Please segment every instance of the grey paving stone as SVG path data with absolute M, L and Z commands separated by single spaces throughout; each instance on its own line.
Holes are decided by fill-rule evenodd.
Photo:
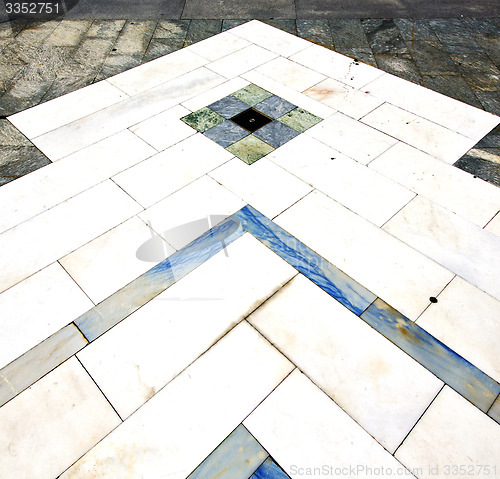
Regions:
M 477 34 L 473 36 L 484 52 L 490 59 L 497 68 L 500 68 L 500 38 L 494 38 L 484 35 Z
M 190 22 L 189 20 L 160 20 L 157 25 L 154 33 L 153 38 L 174 39 L 185 39 L 186 37 Z
M 150 43 L 147 50 L 143 60 L 143 63 L 147 62 L 180 49 L 184 47 L 184 39 L 180 38 L 153 38 Z
M 364 30 L 360 20 L 358 19 L 331 19 L 329 21 L 331 28 L 334 43 L 336 48 L 369 48 L 369 44 Z
M 132 68 L 141 64 L 143 57 L 142 55 L 109 55 L 106 59 L 101 69 L 96 78 L 96 82 L 102 80 Z
M 384 54 L 409 53 L 407 46 L 402 37 L 399 30 L 393 20 L 389 19 L 364 19 L 361 23 L 367 37 L 370 46 L 374 54 Z
M 315 20 L 297 20 L 296 22 L 298 35 L 301 37 L 318 44 L 329 47 L 333 47 L 333 37 L 329 21 L 325 19 L 317 19 Z
M 483 106 L 476 95 L 471 89 L 469 85 L 461 75 L 455 74 L 457 75 L 423 75 L 423 85 L 426 87 L 450 97 L 457 99 L 475 107 L 483 109 Z
M 294 35 L 297 35 L 296 21 L 295 20 L 279 18 L 268 19 L 264 18 L 261 21 L 272 26 L 280 29 Z
M 500 98 L 498 92 L 490 92 L 478 91 L 474 93 L 479 99 L 485 110 L 496 115 L 500 116 Z
M 472 73 L 483 74 L 498 74 L 500 73 L 497 67 L 492 62 L 488 56 L 482 52 L 468 52 L 466 53 L 451 53 L 450 56 L 460 71 L 466 74 Z
M 49 159 L 34 146 L 0 146 L 0 176 L 5 177 L 18 178 L 38 169 L 51 163 Z
M 222 30 L 222 20 L 191 20 L 187 33 L 185 42 L 185 46 L 193 44 L 210 37 L 221 32 Z
M 426 19 L 408 19 L 396 18 L 394 21 L 400 32 L 404 40 L 408 42 L 423 40 L 421 41 L 429 41 L 433 42 L 439 40 Z
M 451 53 L 458 53 L 474 51 L 481 51 L 479 44 L 474 39 L 467 28 L 463 25 L 459 19 L 432 19 L 428 22 L 447 51 Z
M 79 0 L 78 4 L 66 15 L 69 18 L 115 19 L 132 18 L 139 20 L 144 20 L 159 19 L 160 17 L 176 19 L 180 18 L 184 4 L 184 0 L 144 0 L 137 2 L 122 0 Z
M 127 22 L 119 36 L 112 50 L 111 54 L 120 55 L 144 55 L 155 30 L 156 25 L 156 21 L 142 21 L 135 20 Z
M 230 2 L 222 2 L 219 0 L 206 0 L 202 1 L 196 0 L 186 0 L 185 6 L 182 14 L 182 18 L 190 19 L 215 18 L 220 19 L 263 18 L 295 18 L 295 9 L 294 0 L 276 0 L 264 3 L 258 0 L 233 0 Z
M 269 117 L 276 119 L 282 116 L 292 110 L 297 106 L 275 95 L 270 97 L 254 106 L 255 109 L 263 113 Z
M 343 47 L 339 48 L 335 48 L 336 51 L 349 57 L 360 61 L 375 67 L 377 66 L 374 55 L 370 48 L 358 48 Z
M 378 67 L 379 68 L 387 72 L 408 80 L 421 85 L 423 81 L 419 71 L 410 55 L 398 55 L 400 54 L 392 55 L 379 55 L 375 54 L 374 56 Z
M 281 146 L 295 137 L 300 134 L 297 131 L 278 121 L 273 121 L 253 133 L 254 136 L 264 141 L 275 148 L 277 148 Z
M 500 164 L 479 158 L 475 155 L 471 154 L 466 154 L 453 165 L 456 167 L 468 172 L 481 179 L 500 187 Z
M 500 25 L 497 24 L 494 19 L 488 18 L 461 18 L 461 21 L 472 34 L 478 34 L 488 36 L 492 38 L 500 38 Z
M 82 41 L 72 55 L 73 62 L 91 68 L 101 68 L 106 58 L 111 51 L 115 42 L 113 37 L 109 38 L 91 37 L 92 38 L 87 38 Z
M 296 0 L 296 12 L 297 18 L 381 18 L 391 18 L 410 17 L 408 9 L 402 2 L 395 2 L 389 3 L 375 2 L 372 0 L 360 0 L 349 2 L 334 2 L 330 0 Z
M 0 146 L 34 146 L 16 127 L 15 128 L 9 120 L 5 119 L 0 119 Z
M 65 47 L 78 45 L 84 35 L 90 27 L 92 22 L 91 20 L 62 20 L 53 32 L 44 40 L 44 45 L 59 46 Z
M 248 109 L 250 106 L 237 98 L 230 95 L 208 105 L 208 107 L 223 117 L 227 119 L 231 118 L 240 113 Z
M 499 74 L 487 74 L 471 73 L 466 75 L 467 82 L 470 86 L 473 91 L 494 92 L 500 96 L 500 71 Z
M 127 20 L 94 20 L 91 26 L 85 35 L 88 37 L 95 37 L 114 38 L 116 39 L 123 28 Z
M 450 57 L 448 52 L 444 50 L 440 42 L 434 42 L 418 40 L 408 43 L 408 49 L 418 68 L 422 74 L 457 74 L 458 72 L 457 67 Z
M 19 19 L 8 22 L 0 23 L 0 38 L 13 38 L 25 27 L 28 22 L 28 20 Z
M 226 31 L 248 22 L 250 20 L 248 19 L 234 19 L 232 20 L 223 20 L 222 31 Z
M 12 85 L 0 98 L 0 116 L 8 116 L 34 106 L 38 104 L 49 89 L 53 81 L 38 81 L 16 80 Z
M 0 94 L 9 88 L 14 78 L 19 75 L 20 72 L 23 67 L 21 65 L 13 64 L 6 64 L 0 61 Z
M 83 76 L 73 76 L 58 78 L 56 78 L 49 89 L 43 97 L 41 103 L 57 98 L 63 95 L 77 90 L 87 86 L 91 84 L 95 81 L 95 72 L 94 74 Z
M 203 134 L 224 148 L 229 146 L 245 137 L 249 135 L 250 133 L 229 120 L 225 121 L 204 132 Z

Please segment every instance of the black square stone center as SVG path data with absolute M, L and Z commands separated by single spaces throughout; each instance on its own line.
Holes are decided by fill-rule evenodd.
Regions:
M 252 133 L 269 123 L 273 121 L 272 119 L 252 108 L 246 110 L 229 119 L 234 123 Z

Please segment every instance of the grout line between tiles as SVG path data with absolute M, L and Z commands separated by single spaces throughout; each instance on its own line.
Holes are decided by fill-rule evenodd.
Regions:
M 422 418 L 429 409 L 446 386 L 448 386 L 444 382 L 442 386 L 435 396 L 430 402 L 415 423 L 408 432 L 401 442 L 397 447 L 392 455 L 396 458 L 396 454 L 399 449 L 410 435 Z
M 95 306 L 96 304 L 90 297 L 76 280 L 60 261 L 60 260 L 64 258 L 64 257 L 59 259 L 54 263 L 57 263 L 71 279 L 74 284 L 79 288 L 84 295 L 88 298 L 91 303 Z M 52 265 L 50 265 L 45 268 L 47 268 Z

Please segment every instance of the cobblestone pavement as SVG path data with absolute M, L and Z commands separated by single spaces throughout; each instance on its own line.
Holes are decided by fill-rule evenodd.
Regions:
M 199 41 L 243 23 L 248 20 L 69 20 L 31 21 L 22 20 L 0 23 L 0 186 L 50 163 L 35 146 L 9 123 L 7 116 L 68 93 Z M 421 85 L 500 116 L 500 18 L 412 19 L 393 19 L 271 20 L 267 23 Z M 456 166 L 500 187 L 500 131 L 498 127 L 457 162 Z

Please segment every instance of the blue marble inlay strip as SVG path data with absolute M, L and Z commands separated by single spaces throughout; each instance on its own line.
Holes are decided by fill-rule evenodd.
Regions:
M 275 463 L 273 459 L 269 457 L 255 472 L 250 479 L 290 479 L 290 477 Z
M 361 315 L 362 319 L 460 394 L 486 413 L 500 392 L 500 385 L 494 380 L 438 340 L 412 321 L 385 303 L 382 299 L 378 299 Z
M 225 479 L 248 479 L 259 467 L 268 456 L 268 454 L 251 434 L 247 430 L 243 425 L 240 425 L 199 465 L 195 471 L 188 476 L 188 479 L 206 479 L 210 478 Z
M 316 284 L 358 316 L 375 300 L 376 296 L 288 233 L 259 212 L 250 206 L 246 206 L 233 215 L 238 218 L 244 228 L 264 244 Z
M 228 244 L 240 237 L 244 232 L 238 220 L 233 217 L 230 217 L 163 261 L 75 320 L 75 323 L 89 341 L 92 341 L 128 316 L 207 260 L 220 251 Z

